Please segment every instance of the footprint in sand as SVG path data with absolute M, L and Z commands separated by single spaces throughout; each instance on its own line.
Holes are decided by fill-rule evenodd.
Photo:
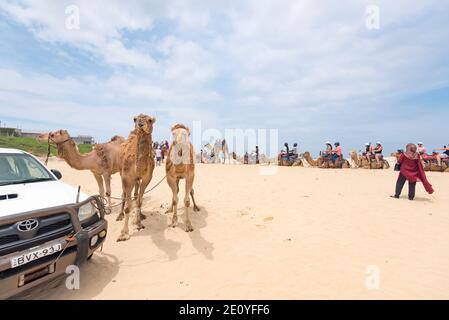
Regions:
M 272 221 L 274 218 L 270 216 L 265 218 L 264 217 L 264 222 Z
M 249 214 L 247 211 L 240 211 L 241 215 L 241 216 L 245 216 Z

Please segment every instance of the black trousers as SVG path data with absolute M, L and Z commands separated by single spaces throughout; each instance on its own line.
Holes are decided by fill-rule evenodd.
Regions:
M 408 180 L 401 174 L 400 174 L 397 181 L 396 186 L 395 196 L 398 197 L 400 196 L 405 183 Z M 415 196 L 416 182 L 409 182 L 409 189 L 408 198 L 411 200 L 413 200 Z

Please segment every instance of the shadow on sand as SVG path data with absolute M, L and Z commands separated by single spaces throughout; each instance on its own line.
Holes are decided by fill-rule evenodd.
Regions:
M 169 260 L 174 260 L 178 258 L 177 254 L 181 247 L 181 243 L 166 238 L 166 232 L 168 228 L 169 221 L 171 220 L 172 214 L 161 213 L 158 211 L 152 211 L 151 213 L 147 212 L 142 212 L 147 215 L 147 219 L 143 220 L 143 223 L 145 227 L 143 230 L 133 233 L 131 237 L 145 236 L 150 235 L 154 244 L 167 255 Z M 201 234 L 201 229 L 207 226 L 206 220 L 208 216 L 208 212 L 205 208 L 200 206 L 200 212 L 194 212 L 192 207 L 191 209 L 190 217 L 194 230 L 195 231 L 188 233 L 194 247 L 198 252 L 202 254 L 208 259 L 213 259 L 212 253 L 214 249 L 212 243 L 203 238 Z M 185 220 L 184 207 L 178 207 L 178 216 L 179 216 L 177 228 L 178 228 L 184 231 L 186 229 Z

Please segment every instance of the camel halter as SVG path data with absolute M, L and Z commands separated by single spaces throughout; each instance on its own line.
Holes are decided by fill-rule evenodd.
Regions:
M 47 153 L 45 163 L 46 167 L 47 166 L 49 158 L 51 151 L 51 142 L 57 145 L 59 144 L 55 142 L 55 141 L 51 139 L 50 134 L 48 135 L 47 144 Z M 58 143 L 62 145 L 68 141 L 72 140 L 72 138 L 70 136 L 69 138 L 60 143 Z

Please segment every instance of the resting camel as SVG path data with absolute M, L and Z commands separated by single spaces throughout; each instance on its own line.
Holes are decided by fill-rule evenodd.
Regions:
M 199 211 L 194 199 L 194 194 L 193 185 L 195 173 L 194 154 L 193 147 L 189 139 L 190 132 L 188 128 L 181 124 L 177 124 L 171 129 L 172 135 L 172 143 L 169 149 L 166 164 L 166 176 L 167 182 L 172 191 L 172 202 L 166 213 L 173 212 L 172 222 L 169 226 L 175 228 L 178 220 L 177 214 L 177 210 L 179 186 L 179 179 L 186 179 L 184 201 L 186 220 L 186 232 L 190 232 L 194 230 L 189 217 L 190 200 L 189 196 L 191 196 L 194 204 L 194 211 Z
M 318 159 L 314 160 L 311 156 L 310 152 L 306 151 L 301 155 L 302 159 L 303 157 L 307 163 L 312 167 L 321 167 L 323 163 L 322 159 L 320 156 Z
M 441 163 L 441 167 L 440 165 L 438 165 L 436 158 L 433 160 L 428 160 L 426 161 L 422 160 L 423 164 L 423 167 L 424 171 L 437 172 L 444 172 L 449 173 L 449 169 L 448 165 L 444 162 Z M 396 159 L 398 161 L 403 151 L 402 150 L 398 150 L 397 152 L 392 153 L 392 154 Z
M 318 159 L 314 160 L 311 156 L 309 152 L 306 152 L 302 154 L 302 156 L 311 167 L 328 168 L 333 168 L 337 169 L 346 168 L 350 168 L 350 164 L 348 160 L 344 159 L 340 159 L 340 164 L 336 164 L 332 162 L 323 160 L 323 157 L 320 156 Z
M 152 178 L 155 165 L 152 144 L 152 136 L 153 126 L 156 118 L 142 114 L 134 117 L 135 128 L 130 134 L 127 141 L 121 145 L 120 158 L 120 172 L 122 184 L 122 206 L 124 206 L 124 225 L 120 235 L 116 241 L 125 241 L 129 239 L 129 228 L 128 230 L 129 217 L 132 206 L 131 194 L 134 187 L 134 192 L 136 200 L 136 205 L 135 224 L 138 230 L 145 228 L 141 223 L 142 215 L 141 210 L 143 195 Z
M 382 158 L 379 164 L 376 160 L 374 160 L 369 163 L 368 164 L 368 159 L 364 156 L 359 156 L 355 150 L 352 150 L 350 155 L 353 163 L 356 168 L 373 169 L 389 169 L 390 167 L 389 162 L 386 160 Z
M 111 212 L 111 175 L 120 171 L 120 145 L 126 140 L 122 137 L 118 136 L 114 136 L 109 143 L 96 144 L 91 152 L 81 155 L 75 143 L 66 130 L 59 130 L 53 132 L 42 134 L 37 139 L 42 142 L 47 142 L 57 147 L 57 153 L 58 157 L 64 160 L 71 167 L 78 170 L 90 170 L 93 174 L 97 182 L 100 196 L 105 197 L 105 186 L 106 188 L 106 196 L 108 200 L 108 204 L 107 213 Z
M 278 166 L 303 166 L 303 164 L 302 160 L 298 157 L 297 159 L 293 159 L 289 158 L 289 159 L 281 153 L 279 153 L 278 156 Z

